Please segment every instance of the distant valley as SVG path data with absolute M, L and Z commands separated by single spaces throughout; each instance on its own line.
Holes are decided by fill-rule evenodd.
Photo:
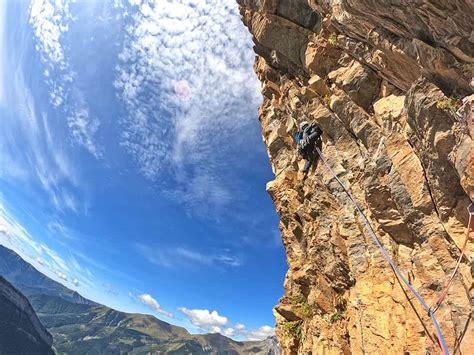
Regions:
M 53 350 L 59 354 L 257 354 L 279 354 L 276 339 L 272 337 L 262 341 L 242 342 L 235 341 L 218 333 L 193 335 L 183 328 L 169 324 L 150 315 L 134 314 L 117 311 L 89 300 L 43 275 L 14 252 L 0 245 L 0 274 L 26 297 L 42 323 L 53 337 Z M 3 315 L 4 308 L 0 308 L 0 319 Z M 0 353 L 4 354 L 2 347 L 0 343 Z

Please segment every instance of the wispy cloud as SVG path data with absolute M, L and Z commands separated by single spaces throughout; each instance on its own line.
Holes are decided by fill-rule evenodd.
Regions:
M 205 213 L 222 209 L 238 198 L 238 184 L 233 177 L 229 164 L 238 163 L 239 158 L 231 154 L 231 145 L 242 146 L 249 142 L 248 133 L 256 116 L 256 109 L 260 101 L 259 85 L 252 71 L 253 57 L 250 36 L 241 24 L 235 0 L 211 0 L 196 2 L 191 0 L 142 2 L 137 0 L 132 8 L 131 23 L 126 29 L 126 38 L 120 55 L 115 85 L 129 112 L 122 120 L 123 131 L 122 144 L 134 158 L 142 174 L 151 180 L 162 185 L 164 175 L 171 173 L 173 190 L 169 189 L 169 195 L 183 203 L 196 213 Z
M 44 253 L 50 260 L 50 262 L 56 269 L 66 271 L 64 272 L 69 272 L 70 270 L 69 266 L 66 263 L 62 257 L 61 257 L 54 251 L 47 246 L 43 244 L 40 244 L 41 251 L 42 255 Z
M 119 294 L 119 293 L 111 283 L 103 283 L 102 286 L 107 293 L 114 296 L 118 296 Z
M 63 238 L 71 240 L 76 240 L 79 238 L 75 235 L 77 234 L 69 228 L 62 222 L 58 219 L 53 219 L 52 221 L 47 224 L 47 227 L 50 232 L 54 235 L 60 238 Z
M 170 268 L 177 267 L 185 267 L 196 266 L 230 268 L 241 266 L 242 262 L 239 258 L 228 251 L 224 250 L 217 252 L 211 250 L 205 251 L 198 251 L 193 249 L 182 247 L 150 248 L 150 246 L 139 244 L 134 245 L 142 255 L 150 262 L 157 265 Z
M 6 68 L 5 63 L 7 59 L 6 41 L 5 42 L 6 23 L 5 19 L 6 13 L 6 1 L 2 1 L 0 4 L 0 105 L 5 103 L 5 96 L 4 92 L 6 88 L 5 72 Z
M 74 257 L 66 259 L 44 243 L 36 241 L 29 232 L 17 219 L 10 210 L 8 210 L 4 203 L 0 200 L 0 244 L 14 250 L 43 273 L 57 281 L 64 283 L 68 287 L 78 287 L 83 284 L 86 287 L 93 287 L 94 283 L 92 273 L 86 268 L 80 265 Z
M 81 93 L 74 85 L 78 74 L 72 69 L 64 48 L 62 41 L 74 19 L 70 9 L 72 1 L 66 0 L 62 1 L 50 0 L 32 0 L 30 8 L 30 16 L 29 21 L 34 31 L 36 39 L 36 49 L 40 53 L 42 62 L 44 66 L 44 78 L 50 90 L 50 103 L 57 108 L 62 108 L 66 114 L 68 124 L 73 141 L 85 148 L 96 157 L 100 157 L 102 153 L 101 148 L 97 146 L 94 138 L 99 126 L 99 121 L 95 118 L 91 117 L 88 106 Z
M 33 241 L 26 229 L 19 223 L 13 218 L 6 208 L 4 204 L 0 201 L 0 233 L 2 237 L 2 244 L 10 248 L 15 247 L 15 246 L 26 250 L 31 253 L 41 254 L 42 250 L 41 245 Z
M 38 112 L 35 100 L 25 80 L 22 70 L 15 70 L 8 75 L 14 75 L 10 79 L 11 87 L 8 93 L 9 107 L 17 110 L 15 115 L 7 115 L 2 122 L 2 138 L 0 142 L 1 155 L 0 160 L 2 167 L 0 171 L 0 179 L 6 180 L 17 185 L 21 184 L 22 189 L 27 189 L 32 185 L 37 186 L 47 194 L 52 205 L 58 210 L 63 211 L 68 210 L 78 213 L 82 208 L 77 196 L 77 191 L 81 189 L 80 175 L 70 160 L 64 146 L 53 132 L 48 116 L 44 113 Z

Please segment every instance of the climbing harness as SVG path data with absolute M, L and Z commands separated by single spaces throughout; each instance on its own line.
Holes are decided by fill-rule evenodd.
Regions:
M 342 188 L 354 205 L 373 240 L 379 248 L 385 259 L 390 265 L 395 273 L 403 282 L 418 300 L 428 313 L 433 323 L 437 333 L 438 342 L 443 355 L 449 355 L 449 351 L 434 313 L 423 299 L 403 275 L 388 254 L 388 253 L 376 235 L 368 219 L 350 191 L 339 178 L 329 164 L 319 148 L 315 147 L 317 152 L 324 164 L 326 168 L 333 176 Z
M 461 253 L 458 259 L 455 267 L 442 292 L 439 297 L 435 304 L 429 309 L 433 308 L 432 313 L 435 313 L 442 303 L 448 292 L 449 288 L 450 288 L 455 277 L 461 262 L 464 255 L 465 249 L 466 248 L 472 226 L 471 224 L 473 220 L 474 212 L 474 205 L 472 202 L 468 208 L 469 218 L 466 236 L 463 245 L 461 249 Z

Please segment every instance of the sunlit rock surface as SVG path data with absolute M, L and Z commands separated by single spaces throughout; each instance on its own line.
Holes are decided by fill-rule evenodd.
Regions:
M 472 33 L 473 3 L 469 1 L 303 0 L 239 0 L 242 19 L 254 37 L 256 54 L 255 71 L 262 83 L 263 104 L 258 112 L 275 179 L 266 186 L 280 217 L 280 228 L 289 266 L 284 284 L 285 294 L 275 308 L 278 338 L 284 353 L 317 354 L 423 354 L 439 352 L 434 328 L 427 313 L 410 293 L 405 292 L 365 229 L 343 191 L 321 162 L 304 183 L 294 141 L 295 123 L 305 116 L 318 122 L 324 131 L 323 150 L 331 166 L 358 200 L 390 255 L 415 288 L 430 305 L 434 303 L 456 264 L 467 230 L 468 216 L 467 207 L 474 198 L 473 91 L 474 47 Z M 451 353 L 472 353 L 474 346 L 474 327 L 471 319 L 473 288 L 470 258 L 474 253 L 474 243 L 469 243 L 457 276 L 445 300 L 436 315 Z

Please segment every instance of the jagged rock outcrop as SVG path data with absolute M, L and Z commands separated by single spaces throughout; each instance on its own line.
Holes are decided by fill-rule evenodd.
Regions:
M 255 70 L 262 83 L 263 102 L 259 112 L 263 136 L 275 177 L 267 186 L 280 218 L 280 228 L 289 266 L 284 285 L 286 293 L 275 308 L 278 338 L 284 353 L 317 354 L 421 354 L 439 352 L 436 336 L 428 315 L 410 293 L 406 292 L 367 233 L 344 192 L 320 161 L 304 182 L 300 172 L 302 164 L 295 151 L 295 124 L 305 119 L 315 120 L 323 129 L 323 150 L 330 164 L 358 200 L 390 255 L 415 288 L 429 304 L 433 304 L 453 270 L 467 231 L 467 207 L 474 198 L 473 91 L 474 46 L 472 34 L 473 2 L 465 0 L 376 1 L 366 0 L 239 0 L 242 19 L 254 37 L 256 57 Z M 470 258 L 474 253 L 474 247 L 471 241 L 447 298 L 436 314 L 451 353 L 472 353 L 474 346 L 474 328 L 472 320 L 473 278 Z
M 54 354 L 51 347 L 53 339 L 41 323 L 35 313 L 28 300 L 6 280 L 0 276 L 0 354 L 5 355 L 18 355 L 22 354 L 27 355 L 31 354 L 46 355 Z

